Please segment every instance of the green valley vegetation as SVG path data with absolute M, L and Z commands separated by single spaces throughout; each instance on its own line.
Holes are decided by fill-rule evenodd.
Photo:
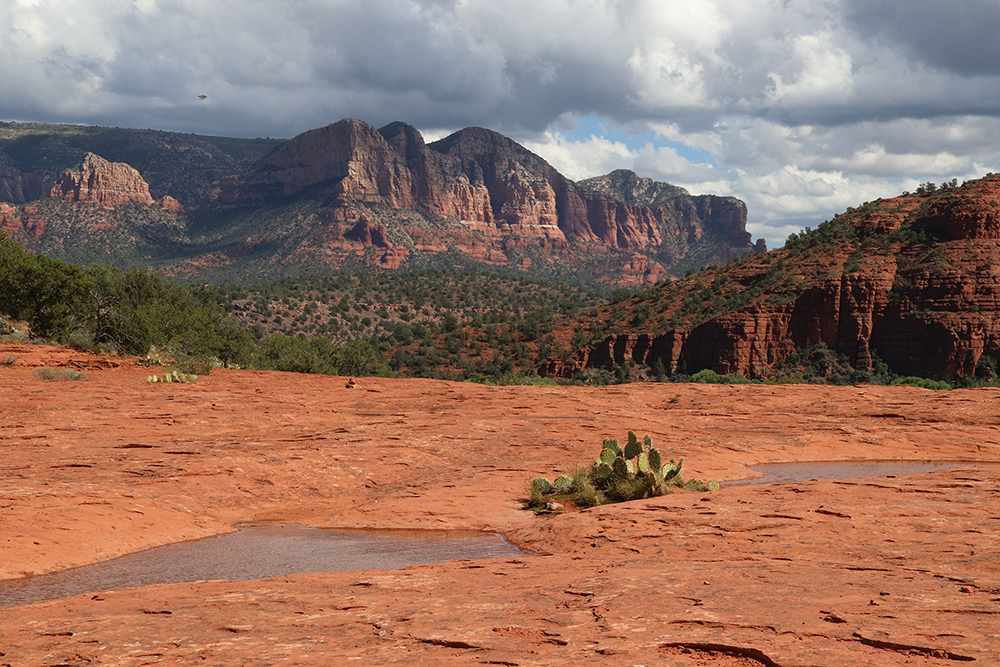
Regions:
M 466 339 L 465 327 L 480 327 L 488 341 L 494 332 L 512 328 L 533 338 L 550 329 L 555 312 L 565 316 L 605 300 L 578 287 L 532 282 L 516 278 L 474 273 L 348 274 L 285 280 L 262 286 L 181 284 L 149 269 L 118 270 L 102 263 L 84 267 L 28 252 L 4 234 L 0 236 L 0 315 L 26 324 L 33 340 L 66 344 L 82 348 L 146 356 L 149 364 L 176 365 L 182 373 L 205 374 L 215 365 L 298 372 L 364 376 L 396 374 L 464 379 L 474 373 L 510 383 L 513 362 L 466 363 L 457 355 Z M 424 362 L 428 341 L 440 336 L 443 353 Z M 535 381 L 532 373 L 513 378 L 524 382 Z M 409 344 L 413 351 L 398 353 Z M 404 366 L 402 359 L 417 361 Z
M 328 339 L 348 349 L 360 350 L 365 344 L 384 356 L 393 373 L 405 376 L 512 384 L 535 383 L 540 380 L 534 366 L 539 350 L 534 341 L 544 341 L 542 353 L 560 346 L 550 337 L 554 323 L 607 300 L 576 286 L 531 281 L 515 277 L 486 273 L 419 272 L 383 274 L 337 274 L 328 276 L 285 280 L 259 287 L 222 286 L 212 289 L 216 303 L 248 325 L 265 353 L 278 344 L 303 348 L 307 343 L 313 347 Z M 305 361 L 301 367 L 321 367 Z
M 78 346 L 138 355 L 147 354 L 152 346 L 163 347 L 180 359 L 216 359 L 224 365 L 249 363 L 253 349 L 252 339 L 244 326 L 208 300 L 196 289 L 188 289 L 148 269 L 134 269 L 121 272 L 106 265 L 96 264 L 86 268 L 27 252 L 5 235 L 0 235 L 0 312 L 10 318 L 26 322 L 34 338 Z
M 421 326 L 453 329 L 458 322 L 474 327 L 487 320 L 507 322 L 524 318 L 530 313 L 548 308 L 571 315 L 588 306 L 605 303 L 605 298 L 582 288 L 564 284 L 534 281 L 495 273 L 467 273 L 426 271 L 376 274 L 337 273 L 332 275 L 285 279 L 261 286 L 242 286 L 227 283 L 213 289 L 216 303 L 251 327 L 259 340 L 271 334 L 325 336 L 342 343 L 360 338 L 378 339 L 396 335 L 397 340 L 407 339 L 406 330 Z
M 274 335 L 257 342 L 247 326 L 215 303 L 216 291 L 208 285 L 184 286 L 148 269 L 117 270 L 101 263 L 85 268 L 27 252 L 4 234 L 0 234 L 0 315 L 26 324 L 34 341 L 67 344 L 81 348 L 145 356 L 151 365 L 169 365 L 183 373 L 208 374 L 213 366 L 248 366 L 263 369 L 358 375 L 389 374 L 384 358 L 368 341 L 356 340 L 340 346 L 327 339 Z

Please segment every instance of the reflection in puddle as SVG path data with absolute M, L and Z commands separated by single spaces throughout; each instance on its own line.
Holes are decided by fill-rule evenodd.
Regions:
M 321 529 L 287 525 L 258 525 L 244 527 L 234 533 L 158 547 L 95 564 L 18 580 L 0 581 L 0 607 L 10 606 L 66 596 L 137 586 L 205 580 L 253 580 L 298 573 L 401 568 L 406 566 L 455 560 L 515 556 L 524 553 L 499 535 L 471 532 L 408 531 L 356 531 Z
M 917 474 L 957 468 L 970 465 L 981 465 L 988 462 L 957 461 L 813 461 L 808 462 L 769 463 L 750 466 L 751 470 L 761 473 L 763 477 L 727 482 L 722 486 L 742 486 L 746 485 L 791 483 L 819 479 L 855 479 Z

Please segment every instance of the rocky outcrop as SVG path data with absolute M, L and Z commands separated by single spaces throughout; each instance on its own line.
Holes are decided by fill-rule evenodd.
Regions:
M 164 196 L 155 201 L 150 194 L 149 187 L 138 171 L 127 164 L 110 162 L 93 153 L 87 153 L 81 163 L 76 169 L 66 170 L 50 191 L 50 196 L 69 202 L 91 203 L 110 208 L 130 203 L 150 205 L 157 204 L 166 211 L 175 215 L 183 215 L 185 211 L 183 205 L 171 196 Z
M 604 182 L 596 178 L 578 185 L 563 176 L 541 158 L 506 137 L 482 128 L 468 128 L 428 146 L 415 128 L 397 122 L 377 130 L 357 120 L 349 119 L 297 136 L 262 161 L 255 169 L 239 177 L 220 180 L 209 193 L 209 200 L 228 207 L 251 206 L 297 198 L 319 199 L 341 207 L 340 219 L 358 218 L 351 207 L 374 204 L 400 209 L 419 209 L 456 219 L 473 229 L 497 237 L 539 238 L 560 243 L 593 244 L 627 251 L 642 250 L 667 259 L 672 264 L 684 259 L 691 247 L 711 237 L 713 248 L 705 258 L 715 262 L 755 250 L 745 229 L 746 207 L 734 198 L 708 196 L 694 197 L 681 188 L 640 178 L 628 171 L 613 172 Z M 661 266 L 651 274 L 662 275 L 666 270 Z
M 568 367 L 550 369 L 564 375 L 589 368 L 608 368 L 629 360 L 650 366 L 659 359 L 668 371 L 711 369 L 719 373 L 737 373 L 760 378 L 796 350 L 818 342 L 843 354 L 856 369 L 871 370 L 877 357 L 900 374 L 949 379 L 974 374 L 981 359 L 1000 360 L 1000 178 L 986 178 L 946 192 L 880 201 L 848 213 L 780 249 L 743 264 L 706 273 L 679 284 L 674 292 L 637 299 L 633 306 L 661 310 L 667 316 L 683 316 L 695 295 L 715 284 L 721 303 L 744 292 L 747 305 L 664 331 L 633 331 L 613 334 L 582 351 Z
M 36 206 L 15 207 L 5 204 L 0 204 L 0 231 L 6 232 L 17 240 L 36 239 L 42 236 L 48 227 L 48 222 L 45 217 L 37 215 L 38 211 Z
M 349 239 L 359 241 L 365 245 L 372 245 L 383 248 L 389 247 L 384 228 L 377 225 L 372 225 L 368 220 L 364 219 L 359 222 L 348 232 L 344 236 Z
M 183 215 L 187 212 L 182 204 L 171 196 L 165 196 L 157 200 L 157 204 L 163 209 L 169 213 L 176 215 Z
M 136 170 L 124 163 L 111 163 L 92 153 L 87 153 L 77 169 L 67 170 L 53 187 L 50 195 L 71 202 L 93 203 L 108 207 L 112 207 L 133 202 L 150 205 L 155 203 L 150 195 L 148 185 Z

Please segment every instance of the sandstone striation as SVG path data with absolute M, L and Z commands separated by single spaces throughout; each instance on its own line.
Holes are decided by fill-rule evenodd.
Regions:
M 551 372 L 567 375 L 590 368 L 609 368 L 627 361 L 650 365 L 659 360 L 669 372 L 682 368 L 692 373 L 703 368 L 761 378 L 796 350 L 820 343 L 845 355 L 854 368 L 870 371 L 878 358 L 898 373 L 940 379 L 974 375 L 983 364 L 996 365 L 1000 352 L 1000 178 L 990 177 L 953 189 L 874 202 L 847 213 L 773 252 L 702 273 L 673 287 L 663 287 L 635 300 L 630 306 L 658 315 L 657 323 L 675 317 L 678 326 L 654 328 L 648 324 L 617 332 L 583 349 L 569 365 L 552 364 Z M 622 329 L 631 314 L 604 315 L 607 326 Z

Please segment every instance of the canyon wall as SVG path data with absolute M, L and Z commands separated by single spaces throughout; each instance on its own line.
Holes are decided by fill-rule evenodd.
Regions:
M 93 128 L 78 132 L 25 127 L 0 128 L 0 187 L 0 201 L 7 199 L 0 223 L 34 251 L 65 259 L 78 258 L 127 265 L 146 262 L 177 276 L 246 280 L 276 279 L 286 275 L 332 271 L 439 270 L 504 267 L 551 279 L 596 281 L 626 286 L 650 285 L 697 265 L 716 263 L 760 250 L 746 231 L 746 207 L 733 197 L 692 196 L 684 189 L 622 171 L 576 184 L 518 143 L 490 130 L 470 127 L 427 145 L 417 129 L 397 121 L 378 130 L 358 120 L 346 119 L 281 142 L 249 167 L 210 183 L 201 200 L 193 203 L 192 190 L 222 164 L 236 164 L 265 144 L 159 133 L 132 131 L 126 138 Z M 106 160 L 94 151 L 79 153 L 80 142 L 90 134 L 148 166 L 141 174 L 130 162 Z M 78 163 L 54 179 L 42 177 L 71 157 Z M 184 225 L 133 207 L 154 205 Z M 123 243 L 137 254 L 123 258 L 113 248 Z M 145 173 L 158 178 L 155 197 Z M 40 164 L 42 171 L 22 171 Z M 89 230 L 103 237 L 88 238 Z
M 209 192 L 209 200 L 225 206 L 250 206 L 297 197 L 323 199 L 340 205 L 345 219 L 355 216 L 352 204 L 377 204 L 400 209 L 422 208 L 439 215 L 457 218 L 472 228 L 492 235 L 590 243 L 621 250 L 665 250 L 668 257 L 683 257 L 685 250 L 709 233 L 725 240 L 719 252 L 729 257 L 757 250 L 745 229 L 746 206 L 735 198 L 708 196 L 693 197 L 683 189 L 641 178 L 643 187 L 668 189 L 670 194 L 653 203 L 625 203 L 610 193 L 571 182 L 538 156 L 500 134 L 480 128 L 468 128 L 428 146 L 415 128 L 398 122 L 377 130 L 360 121 L 348 119 L 305 133 L 286 143 L 246 174 L 218 182 Z
M 612 334 L 581 352 L 565 369 L 552 368 L 563 375 L 589 368 L 610 368 L 628 361 L 650 365 L 660 359 L 668 372 L 680 369 L 692 373 L 706 367 L 720 373 L 740 373 L 749 377 L 763 377 L 779 362 L 798 349 L 818 342 L 843 354 L 856 369 L 871 370 L 876 357 L 901 374 L 950 379 L 975 373 L 982 356 L 1000 360 L 1000 178 L 986 178 L 932 198 L 908 196 L 878 202 L 871 211 L 840 224 L 853 225 L 858 237 L 854 249 L 821 245 L 811 249 L 769 252 L 770 257 L 731 269 L 729 275 L 737 282 L 752 284 L 777 262 L 788 262 L 785 270 L 799 285 L 763 292 L 748 306 L 716 316 L 695 325 L 658 332 L 636 331 Z

